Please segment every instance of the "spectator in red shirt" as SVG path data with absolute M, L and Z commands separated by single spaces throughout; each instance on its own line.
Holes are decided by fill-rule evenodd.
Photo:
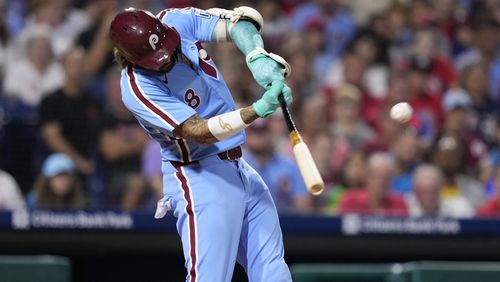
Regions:
M 408 82 L 409 84 L 407 96 L 408 101 L 414 110 L 414 120 L 416 118 L 417 128 L 421 137 L 429 142 L 435 138 L 440 129 L 443 118 L 440 93 L 436 93 L 430 92 L 426 86 L 429 79 L 432 66 L 432 62 L 431 60 L 413 57 L 410 63 L 410 70 L 408 76 Z
M 450 61 L 444 56 L 439 53 L 440 49 L 438 36 L 435 30 L 431 28 L 423 28 L 416 31 L 412 48 L 410 59 L 425 60 L 430 61 L 431 65 L 430 76 L 426 86 L 430 92 L 442 93 L 447 89 L 457 86 L 458 82 L 457 75 Z
M 390 183 L 395 171 L 395 162 L 393 158 L 386 153 L 377 152 L 370 156 L 367 163 L 365 187 L 364 189 L 348 191 L 342 198 L 339 209 L 340 214 L 356 213 L 370 215 L 407 215 L 407 207 L 402 196 L 390 193 Z
M 335 93 L 334 104 L 330 109 L 330 114 L 333 118 L 333 122 L 331 122 L 329 128 L 333 136 L 347 143 L 351 149 L 358 149 L 363 144 L 370 140 L 374 137 L 374 133 L 370 126 L 367 125 L 361 117 L 362 94 L 358 87 L 354 85 L 345 83 L 340 86 Z
M 479 209 L 477 213 L 478 218 L 479 217 L 494 217 L 492 216 L 499 217 L 500 215 L 500 166 L 496 166 L 494 171 L 493 180 L 493 184 L 496 191 L 496 195 L 484 203 Z

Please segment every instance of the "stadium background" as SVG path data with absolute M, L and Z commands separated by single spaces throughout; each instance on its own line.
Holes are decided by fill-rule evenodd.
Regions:
M 0 213 L 0 254 L 50 254 L 66 256 L 71 260 L 73 281 L 181 281 L 185 271 L 172 217 L 155 221 L 152 217 L 161 188 L 159 147 L 145 135 L 121 103 L 119 95 L 119 71 L 114 63 L 108 36 L 109 22 L 120 9 L 133 6 L 157 13 L 163 9 L 192 6 L 201 8 L 251 6 L 260 11 L 265 21 L 263 36 L 267 50 L 282 55 L 292 65 L 293 75 L 287 79 L 295 98 L 291 109 L 302 135 L 310 147 L 327 187 L 322 196 L 312 198 L 305 190 L 293 161 L 286 129 L 279 113 L 264 122 L 258 122 L 249 128 L 245 156 L 256 167 L 270 187 L 282 219 L 288 261 L 292 264 L 303 262 L 402 262 L 416 260 L 456 260 L 495 261 L 500 259 L 500 228 L 496 218 L 500 214 L 500 121 L 500 76 L 499 39 L 500 3 L 494 0 L 379 1 L 359 0 L 200 1 L 180 0 L 146 0 L 128 1 L 106 0 L 73 1 L 65 0 L 0 0 Z M 217 65 L 238 103 L 245 106 L 256 100 L 263 92 L 253 80 L 242 55 L 232 43 L 203 45 Z M 401 125 L 389 119 L 388 108 L 400 101 L 410 102 L 415 113 L 409 123 Z M 234 281 L 244 279 L 238 267 Z M 53 153 L 64 153 L 68 158 Z

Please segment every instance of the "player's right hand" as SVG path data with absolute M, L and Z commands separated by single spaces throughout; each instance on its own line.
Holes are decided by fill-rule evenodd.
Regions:
M 278 98 L 280 94 L 283 94 L 285 100 L 288 106 L 292 101 L 293 99 L 290 88 L 283 83 L 285 82 L 277 80 L 273 82 L 270 88 L 263 94 L 262 98 L 257 101 L 252 105 L 254 110 L 258 116 L 263 118 L 267 117 L 273 113 L 280 105 Z

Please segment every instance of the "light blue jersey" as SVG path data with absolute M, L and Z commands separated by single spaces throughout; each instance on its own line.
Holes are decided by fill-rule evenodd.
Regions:
M 167 160 L 185 162 L 189 162 L 229 150 L 242 144 L 245 140 L 245 135 L 243 131 L 229 138 L 209 146 L 204 146 L 197 143 L 174 137 L 172 132 L 174 128 L 196 113 L 205 119 L 228 112 L 236 110 L 235 104 L 230 92 L 219 71 L 201 44 L 211 40 L 212 33 L 218 18 L 198 9 L 168 9 L 161 12 L 158 16 L 164 23 L 175 28 L 180 35 L 182 52 L 193 65 L 189 66 L 180 59 L 166 75 L 130 66 L 122 70 L 121 85 L 123 102 L 132 111 L 144 129 L 156 140 L 162 145 L 162 159 Z

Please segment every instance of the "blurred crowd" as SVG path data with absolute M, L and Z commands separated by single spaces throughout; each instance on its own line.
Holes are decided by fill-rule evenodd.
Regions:
M 156 14 L 166 8 L 193 6 L 205 9 L 212 7 L 230 8 L 243 5 L 255 7 L 266 20 L 263 34 L 266 50 L 283 56 L 291 64 L 293 72 L 287 80 L 295 98 L 291 110 L 302 136 L 310 148 L 327 187 L 321 196 L 313 197 L 307 191 L 294 160 L 287 130 L 279 112 L 267 120 L 259 120 L 248 128 L 244 157 L 261 175 L 269 187 L 280 213 L 303 213 L 337 215 L 351 213 L 406 216 L 443 216 L 465 218 L 480 216 L 500 216 L 500 2 L 496 0 L 260 0 L 253 1 L 196 0 L 0 0 L 0 209 L 38 208 L 49 209 L 115 208 L 133 211 L 153 210 L 162 194 L 161 156 L 159 144 L 149 138 L 121 102 L 119 81 L 120 71 L 114 62 L 108 35 L 109 24 L 116 13 L 126 7 L 144 8 Z M 246 67 L 244 57 L 232 43 L 205 45 L 217 65 L 237 102 L 242 106 L 249 105 L 263 93 Z M 397 102 L 407 102 L 414 108 L 410 122 L 402 124 L 390 119 L 389 110 Z

